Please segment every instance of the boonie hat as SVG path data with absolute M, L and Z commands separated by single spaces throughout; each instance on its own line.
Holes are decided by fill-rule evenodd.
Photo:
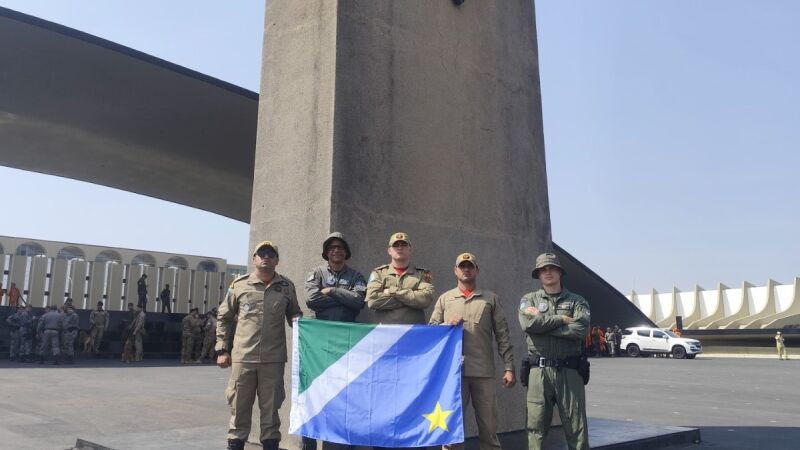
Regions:
M 339 232 L 331 232 L 328 236 L 323 243 L 322 248 L 322 256 L 324 260 L 328 261 L 327 253 L 328 247 L 333 239 L 337 239 L 342 241 L 346 254 L 345 259 L 347 260 L 351 258 L 351 253 L 349 245 L 345 239 L 343 234 Z
M 395 232 L 390 238 L 389 242 L 389 246 L 391 246 L 396 242 L 401 241 L 405 242 L 410 245 L 411 244 L 410 242 L 407 234 L 403 232 Z
M 546 266 L 553 266 L 558 267 L 561 271 L 562 276 L 566 275 L 565 271 L 561 265 L 558 257 L 553 253 L 542 253 L 536 258 L 535 267 L 532 272 L 532 278 L 538 278 L 538 270 Z
M 466 252 L 461 254 L 457 257 L 455 265 L 458 266 L 463 262 L 469 262 L 473 264 L 473 265 L 477 267 L 477 261 L 476 256 L 470 253 Z
M 258 250 L 265 246 L 268 247 L 272 248 L 275 252 L 276 254 L 280 254 L 279 253 L 278 247 L 271 241 L 267 240 L 259 242 L 254 248 L 253 253 L 254 256 L 258 251 Z

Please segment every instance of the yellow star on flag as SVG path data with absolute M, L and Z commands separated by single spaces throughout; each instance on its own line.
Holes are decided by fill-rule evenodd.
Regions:
M 439 402 L 437 402 L 434 411 L 428 414 L 423 414 L 426 420 L 430 421 L 429 433 L 433 431 L 437 428 L 440 428 L 448 432 L 447 424 L 446 420 L 448 416 L 452 414 L 453 410 L 442 410 L 441 406 Z

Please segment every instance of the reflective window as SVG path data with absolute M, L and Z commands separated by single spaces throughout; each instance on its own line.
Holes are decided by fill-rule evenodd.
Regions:
M 148 266 L 155 267 L 156 263 L 155 259 L 152 255 L 146 254 L 137 254 L 133 259 L 131 263 L 133 265 L 143 265 Z
M 645 337 L 650 337 L 650 331 L 648 330 L 637 330 L 637 334 L 640 336 Z
M 110 262 L 117 263 L 121 264 L 122 260 L 121 256 L 116 252 L 112 250 L 106 250 L 97 255 L 95 259 L 96 262 L 101 263 Z
M 214 261 L 207 260 L 204 260 L 199 263 L 197 267 L 198 272 L 199 271 L 210 272 L 218 272 L 217 265 Z
M 65 260 L 69 261 L 70 260 L 78 259 L 85 260 L 85 255 L 83 251 L 79 248 L 74 246 L 70 246 L 60 249 L 55 259 Z
M 653 330 L 653 337 L 658 338 L 662 338 L 666 337 L 666 334 L 664 332 L 657 330 Z
M 44 248 L 40 244 L 33 242 L 27 242 L 22 244 L 16 249 L 15 254 L 22 256 L 42 256 L 46 255 Z
M 173 268 L 184 269 L 184 270 L 188 268 L 188 264 L 186 260 L 181 257 L 175 256 L 167 260 L 166 265 L 167 268 Z

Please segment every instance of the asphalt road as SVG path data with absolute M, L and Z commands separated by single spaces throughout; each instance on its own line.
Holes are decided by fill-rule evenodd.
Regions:
M 652 358 L 593 358 L 591 379 L 587 391 L 587 411 L 589 416 L 620 420 L 629 420 L 661 425 L 696 427 L 701 429 L 702 444 L 673 447 L 676 449 L 748 449 L 779 450 L 800 448 L 800 360 L 709 358 L 698 357 L 694 360 Z
M 31 449 L 67 449 L 79 437 L 115 448 L 161 449 L 171 448 L 201 449 L 223 447 L 228 411 L 222 395 L 229 372 L 210 366 L 180 366 L 170 361 L 147 361 L 141 365 L 123 365 L 115 361 L 92 361 L 57 367 L 15 364 L 2 360 L 0 364 L 0 408 L 3 418 L 0 422 L 0 448 Z M 701 428 L 702 444 L 678 446 L 672 450 L 739 449 L 777 450 L 800 448 L 800 390 L 796 386 L 800 372 L 800 362 L 757 359 L 715 359 L 702 357 L 694 360 L 678 360 L 659 358 L 592 358 L 592 378 L 587 391 L 589 417 Z

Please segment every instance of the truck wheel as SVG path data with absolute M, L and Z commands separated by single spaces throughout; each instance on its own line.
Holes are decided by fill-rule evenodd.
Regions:
M 638 346 L 634 344 L 632 344 L 627 347 L 627 352 L 628 356 L 633 357 L 638 357 L 640 354 L 640 350 Z
M 678 359 L 682 359 L 686 357 L 686 349 L 681 346 L 674 346 L 672 350 L 672 354 L 673 358 Z

